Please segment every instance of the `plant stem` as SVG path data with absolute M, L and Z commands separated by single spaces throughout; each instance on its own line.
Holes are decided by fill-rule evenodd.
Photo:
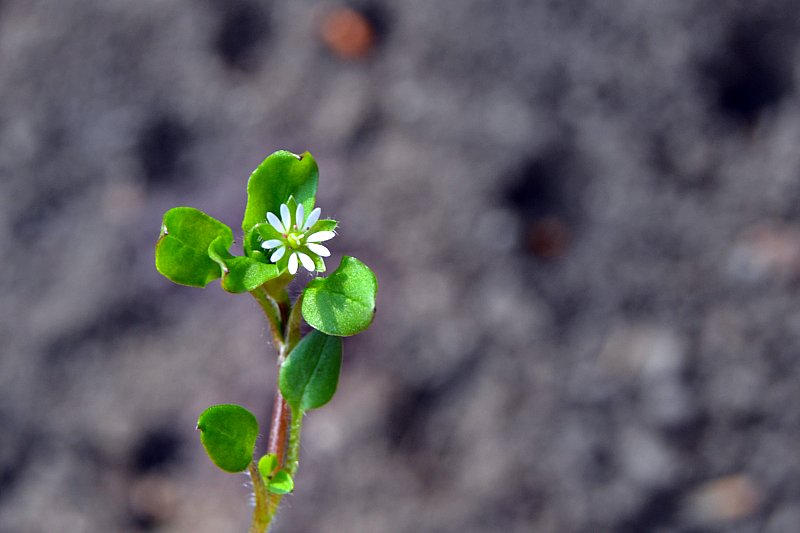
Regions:
M 266 529 L 262 531 L 268 531 L 269 528 L 276 514 L 282 499 L 282 495 L 270 492 L 267 491 L 266 497 L 267 495 L 266 511 L 259 519 L 266 525 Z M 256 519 L 255 514 L 253 519 L 255 524 Z
M 291 416 L 291 424 L 290 429 L 288 450 L 286 460 L 286 468 L 290 475 L 294 478 L 296 472 L 299 464 L 299 459 L 300 437 L 303 419 L 303 412 L 299 409 L 292 409 Z
M 288 296 L 277 301 L 262 287 L 251 292 L 262 308 L 269 322 L 274 345 L 278 351 L 277 365 L 279 376 L 281 366 L 300 339 L 301 310 L 302 293 L 289 310 Z M 302 412 L 295 416 L 282 396 L 280 388 L 276 386 L 269 434 L 267 452 L 275 454 L 279 465 L 284 465 L 292 477 L 297 469 L 299 450 L 300 427 L 302 423 Z M 268 530 L 282 499 L 282 495 L 270 493 L 264 484 L 256 465 L 252 463 L 250 467 L 250 474 L 253 480 L 256 501 L 250 533 L 262 533 Z M 289 448 L 287 453 L 287 432 Z
M 267 490 L 255 461 L 249 464 L 248 470 L 252 483 L 254 492 L 255 504 L 252 521 L 250 529 L 250 533 L 264 533 L 270 525 L 271 518 L 274 513 L 270 513 L 270 507 L 271 501 L 268 499 L 270 495 Z
M 300 339 L 300 326 L 302 318 L 301 308 L 303 299 L 303 293 L 301 293 L 292 307 L 285 325 L 284 338 L 287 345 L 287 355 L 296 345 Z
M 287 426 L 289 425 L 289 408 L 278 389 L 275 395 L 273 405 L 272 417 L 268 441 L 267 453 L 275 454 L 279 465 L 283 464 L 286 453 Z
M 299 448 L 299 425 L 295 436 L 295 419 L 299 420 L 298 424 L 302 422 L 302 413 L 300 417 L 295 417 L 295 411 L 290 409 L 287 403 L 282 398 L 281 411 L 282 418 L 280 427 L 282 431 L 281 442 L 285 443 L 287 426 L 289 423 L 291 414 L 291 427 L 289 433 L 289 455 L 284 463 L 284 455 L 279 456 L 279 464 L 284 464 L 290 470 L 290 474 L 294 474 L 292 467 L 293 461 L 296 467 Z M 288 356 L 292 349 L 296 346 L 300 339 L 301 307 L 303 295 L 301 294 L 292 307 L 287 320 L 284 335 L 284 347 L 279 357 L 279 369 Z M 293 438 L 297 440 L 295 444 L 298 448 L 294 453 L 293 460 L 291 453 Z
M 299 447 L 302 420 L 302 412 L 298 410 L 292 410 L 291 423 L 289 437 L 289 445 L 286 460 L 285 467 L 293 479 L 298 467 Z M 258 509 L 258 496 L 256 505 L 257 509 L 254 513 L 253 518 L 253 524 L 251 527 L 251 533 L 261 533 L 267 530 L 256 530 L 256 523 L 263 524 L 268 528 L 275 516 L 282 499 L 283 495 L 272 493 L 266 491 L 266 499 L 265 511 L 263 515 L 257 517 L 256 513 Z M 288 414 L 288 407 L 285 412 Z
M 263 311 L 268 321 L 274 346 L 279 352 L 283 349 L 284 343 L 284 338 L 282 334 L 282 325 L 280 305 L 261 287 L 250 292 L 259 304 Z

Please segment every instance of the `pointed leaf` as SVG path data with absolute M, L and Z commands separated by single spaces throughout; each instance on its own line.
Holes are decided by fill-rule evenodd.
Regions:
M 292 492 L 294 488 L 294 483 L 290 474 L 285 470 L 280 470 L 272 477 L 267 486 L 268 491 L 275 494 L 287 494 Z
M 341 336 L 350 336 L 365 330 L 371 323 L 374 316 L 377 281 L 373 272 L 363 263 L 356 258 L 345 256 L 338 267 L 329 277 L 313 279 L 305 289 L 302 305 L 302 314 L 307 323 L 316 329 L 330 335 Z
M 331 219 L 323 219 L 317 221 L 306 233 L 309 235 L 321 231 L 334 231 L 338 225 L 338 221 Z
M 248 200 L 242 225 L 245 235 L 256 224 L 265 221 L 266 213 L 271 212 L 280 217 L 279 210 L 281 204 L 286 202 L 292 194 L 296 201 L 303 204 L 306 212 L 310 212 L 314 205 L 318 180 L 318 168 L 313 156 L 307 152 L 300 156 L 283 150 L 274 153 L 268 157 L 254 170 L 249 179 L 247 188 Z
M 208 255 L 209 245 L 218 237 L 227 249 L 233 242 L 233 233 L 229 227 L 199 210 L 189 207 L 177 207 L 166 212 L 163 218 L 160 237 L 156 245 L 155 260 L 157 271 L 175 283 L 191 286 L 204 287 L 211 281 L 221 276 L 220 268 Z
M 201 433 L 201 441 L 207 453 L 213 462 L 222 470 L 233 473 L 244 471 L 252 461 L 254 448 L 258 432 L 258 424 L 254 415 L 249 411 L 241 406 L 230 404 L 224 404 L 210 407 L 203 412 L 198 419 L 197 426 Z
M 217 237 L 208 248 L 208 256 L 216 262 L 222 271 L 222 286 L 224 290 L 233 293 L 239 293 L 251 291 L 258 287 L 267 281 L 276 277 L 279 272 L 277 266 L 260 262 L 252 257 L 246 257 L 234 256 L 230 254 L 223 239 Z
M 287 205 L 290 216 L 290 223 L 288 228 L 296 227 L 299 223 L 295 218 L 298 203 L 292 194 L 284 203 Z
M 342 342 L 339 337 L 333 337 L 313 330 L 298 343 L 281 366 L 279 378 L 279 387 L 288 404 L 295 410 L 305 411 L 320 407 L 330 401 L 336 391 L 341 364 Z

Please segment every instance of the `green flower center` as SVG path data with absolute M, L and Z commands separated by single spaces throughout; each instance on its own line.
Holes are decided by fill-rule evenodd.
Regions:
M 299 248 L 303 243 L 304 233 L 300 232 L 291 232 L 286 235 L 287 244 L 294 249 Z

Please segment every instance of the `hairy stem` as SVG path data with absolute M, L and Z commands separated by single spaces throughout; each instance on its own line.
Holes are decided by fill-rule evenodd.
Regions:
M 285 450 L 287 435 L 287 430 L 290 420 L 290 409 L 280 393 L 280 388 L 276 387 L 268 445 L 268 453 L 274 453 L 277 457 L 279 465 L 283 465 L 285 458 Z M 288 356 L 290 352 L 299 341 L 301 316 L 300 309 L 302 298 L 302 293 L 290 310 L 286 310 L 287 317 L 284 322 L 285 328 L 282 333 L 282 338 L 277 363 L 279 375 L 281 366 Z
M 290 475 L 294 478 L 299 464 L 300 437 L 303 419 L 303 412 L 298 409 L 292 409 L 291 417 L 291 421 L 288 450 L 286 460 L 286 468 Z
M 283 463 L 286 453 L 287 431 L 290 416 L 289 409 L 279 390 L 277 390 L 274 398 L 272 416 L 268 440 L 267 453 L 275 454 L 279 465 Z
M 277 512 L 279 506 L 282 499 L 282 495 L 269 492 L 267 492 L 267 500 L 266 511 L 261 519 L 266 525 L 266 531 L 268 531 Z M 254 520 L 255 522 L 255 515 Z
M 282 328 L 281 307 L 278 302 L 269 295 L 263 287 L 260 287 L 250 292 L 259 304 L 263 311 L 268 321 L 273 343 L 276 349 L 280 352 L 284 346 L 284 338 L 282 332 Z
M 252 533 L 262 533 L 266 532 L 271 520 L 271 515 L 275 513 L 270 513 L 271 501 L 270 494 L 268 493 L 255 461 L 249 464 L 248 471 L 253 485 L 255 504 L 251 526 L 249 532 Z
M 262 308 L 269 322 L 274 344 L 278 352 L 277 364 L 279 373 L 281 366 L 300 339 L 301 309 L 302 293 L 291 308 L 285 291 L 280 292 L 282 296 L 278 302 L 266 289 L 260 288 L 251 292 Z M 299 450 L 300 427 L 302 423 L 302 413 L 294 414 L 282 396 L 280 388 L 276 386 L 269 434 L 267 452 L 275 454 L 279 465 L 284 465 L 293 477 L 297 469 Z M 253 483 L 256 501 L 250 533 L 262 533 L 267 531 L 275 516 L 283 495 L 271 493 L 267 490 L 253 462 L 250 468 L 251 477 L 255 476 Z
M 288 348 L 287 355 L 290 350 L 294 348 L 300 339 L 300 326 L 302 318 L 301 308 L 303 299 L 303 292 L 298 297 L 291 309 L 288 319 L 287 318 L 284 334 L 284 338 Z

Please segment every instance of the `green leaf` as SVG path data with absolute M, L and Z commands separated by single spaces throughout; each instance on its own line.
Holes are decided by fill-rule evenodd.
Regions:
M 298 204 L 297 200 L 295 199 L 294 195 L 290 195 L 288 199 L 284 202 L 287 206 L 289 210 L 291 220 L 290 227 L 294 226 L 298 226 L 302 223 L 296 219 L 296 211 Z M 276 215 L 281 216 L 277 212 Z
M 247 189 L 248 198 L 242 226 L 246 236 L 253 226 L 265 220 L 267 212 L 272 212 L 279 216 L 280 204 L 287 202 L 288 198 L 293 195 L 296 201 L 303 204 L 306 213 L 310 212 L 314 206 L 318 180 L 318 168 L 313 156 L 307 151 L 301 156 L 282 150 L 274 153 L 268 157 L 254 170 L 249 179 Z
M 274 475 L 267 485 L 267 490 L 272 493 L 279 494 L 284 494 L 291 493 L 294 488 L 294 483 L 290 474 L 285 470 L 280 470 Z
M 334 231 L 338 225 L 338 221 L 331 219 L 320 219 L 305 233 L 310 234 L 321 231 Z
M 255 226 L 244 236 L 243 249 L 245 255 L 261 262 L 268 263 L 268 256 L 263 248 L 261 248 L 261 244 L 262 240 L 257 230 L 257 226 Z
M 216 262 L 222 271 L 222 286 L 224 290 L 233 293 L 249 292 L 260 286 L 267 281 L 276 277 L 279 272 L 277 266 L 260 262 L 251 257 L 232 256 L 229 252 L 225 240 L 217 237 L 208 248 L 208 256 Z
M 204 287 L 211 281 L 220 277 L 220 268 L 208 255 L 209 245 L 216 239 L 220 239 L 226 249 L 233 243 L 233 232 L 227 225 L 192 207 L 176 207 L 166 212 L 163 218 L 160 236 L 156 245 L 155 262 L 158 271 L 173 282 L 184 285 L 199 287 Z
M 330 335 L 341 336 L 350 336 L 365 330 L 371 323 L 374 316 L 377 281 L 373 272 L 363 263 L 356 258 L 344 256 L 338 268 L 329 276 L 312 280 L 305 289 L 302 305 L 302 314 L 307 323 L 316 329 Z
M 318 272 L 325 272 L 327 268 L 323 258 L 317 255 L 306 248 L 302 250 L 310 256 L 315 265 L 315 270 Z
M 341 364 L 342 350 L 342 342 L 340 338 L 331 336 L 313 330 L 298 343 L 281 366 L 279 378 L 280 391 L 289 405 L 295 410 L 305 411 L 320 407 L 330 401 L 336 391 Z
M 252 233 L 257 233 L 263 241 L 274 239 L 282 239 L 283 235 L 268 223 L 262 222 L 253 226 L 251 230 Z M 256 242 L 255 237 L 251 237 L 251 246 L 260 246 L 260 243 Z
M 254 415 L 249 411 L 241 406 L 230 404 L 224 404 L 210 407 L 203 412 L 198 419 L 197 426 L 201 433 L 201 441 L 207 453 L 216 466 L 227 472 L 234 473 L 244 471 L 252 461 L 255 444 L 258 433 L 258 424 Z
M 258 463 L 258 469 L 263 479 L 267 483 L 272 479 L 273 473 L 278 466 L 277 456 L 272 453 L 262 456 Z

